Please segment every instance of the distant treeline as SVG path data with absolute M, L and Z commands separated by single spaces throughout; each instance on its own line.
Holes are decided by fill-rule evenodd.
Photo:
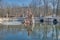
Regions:
M 0 8 L 0 16 L 3 17 L 7 15 L 5 14 L 9 14 L 9 16 L 20 16 L 24 14 L 25 15 L 26 15 L 26 11 L 29 9 L 31 9 L 31 11 L 34 15 L 35 16 L 39 17 L 40 15 L 44 15 L 42 16 L 46 15 L 46 16 L 54 14 L 51 12 L 54 11 L 50 8 L 48 8 L 48 13 L 44 13 L 45 10 L 47 10 L 43 7 L 37 7 L 35 8 L 31 7 L 33 8 L 23 7 L 17 7 L 15 8 L 6 8 L 4 9 Z
M 57 15 L 60 16 L 60 4 L 59 3 L 60 3 L 60 0 L 51 0 L 49 1 L 49 0 L 32 0 L 31 3 L 29 4 L 29 6 L 26 7 L 24 6 L 25 4 L 23 4 L 23 7 L 20 7 L 20 6 L 15 6 L 15 5 L 12 5 L 13 7 L 12 8 L 10 6 L 7 6 L 6 8 L 0 8 L 0 17 L 6 17 L 6 14 L 8 14 L 9 15 L 9 17 L 18 17 L 18 16 L 22 16 L 23 14 L 26 15 L 26 12 L 29 8 L 35 17 L 36 16 L 36 17 L 40 17 L 41 14 L 42 16 L 49 16 L 49 15 L 52 15 L 55 14 Z M 52 7 L 51 6 L 48 6 L 48 3 L 51 2 Z M 43 3 L 44 5 L 42 5 L 42 1 L 43 1 Z M 58 5 L 56 6 L 56 4 Z M 55 6 L 56 6 L 56 9 Z M 0 2 L 1 3 L 1 1 Z M 0 5 L 1 6 L 1 4 Z M 41 5 L 42 5 L 42 6 Z M 53 8 L 52 8 L 53 7 Z

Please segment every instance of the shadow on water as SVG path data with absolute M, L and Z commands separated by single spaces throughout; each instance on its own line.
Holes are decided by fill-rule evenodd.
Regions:
M 36 24 L 33 30 L 31 30 L 31 27 L 33 26 L 26 27 L 23 25 L 10 26 L 8 25 L 0 25 L 0 40 L 53 40 L 51 39 L 56 40 L 56 36 L 55 38 L 56 34 L 56 29 L 53 30 L 52 26 L 53 28 L 53 25 L 49 25 L 41 24 Z M 58 30 L 58 39 L 60 40 L 60 29 L 59 25 L 56 26 Z

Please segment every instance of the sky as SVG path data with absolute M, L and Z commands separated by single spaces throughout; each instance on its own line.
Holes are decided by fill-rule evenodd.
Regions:
M 28 6 L 31 2 L 33 0 L 2 0 L 1 3 L 2 4 L 4 5 L 2 7 L 4 8 L 6 6 L 11 6 L 9 7 L 16 6 Z M 50 2 L 49 5 L 50 6 L 53 8 L 52 4 Z M 43 2 L 42 3 L 43 5 Z
M 24 6 L 22 5 L 27 6 L 30 4 L 31 0 L 2 0 L 1 3 L 2 5 L 3 3 L 3 7 L 6 6 L 13 6 L 11 5 L 18 6 Z

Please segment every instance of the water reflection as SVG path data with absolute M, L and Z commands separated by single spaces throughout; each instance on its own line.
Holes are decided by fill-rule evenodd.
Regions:
M 16 26 L 18 25 L 14 26 L 10 26 L 0 25 L 0 40 L 56 40 L 56 31 L 55 27 L 53 31 L 53 27 L 52 29 L 53 25 L 49 25 L 41 24 L 36 24 L 33 30 L 32 29 L 31 27 L 33 26 L 25 27 L 24 25 L 20 25 Z M 60 40 L 60 32 L 59 25 L 55 26 L 59 28 L 57 28 L 58 30 L 58 39 Z M 47 29 L 46 30 L 46 28 L 47 28 Z

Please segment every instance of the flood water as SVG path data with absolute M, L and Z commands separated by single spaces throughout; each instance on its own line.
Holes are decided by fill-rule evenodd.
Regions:
M 26 27 L 22 24 L 23 25 L 14 25 L 16 26 L 10 25 L 11 26 L 7 25 L 0 25 L 0 40 L 60 40 L 60 26 L 58 25 L 55 26 L 53 25 L 40 24 L 35 24 L 35 25 L 32 31 L 29 32 L 29 30 L 31 30 L 31 28 L 28 28 L 33 26 Z

